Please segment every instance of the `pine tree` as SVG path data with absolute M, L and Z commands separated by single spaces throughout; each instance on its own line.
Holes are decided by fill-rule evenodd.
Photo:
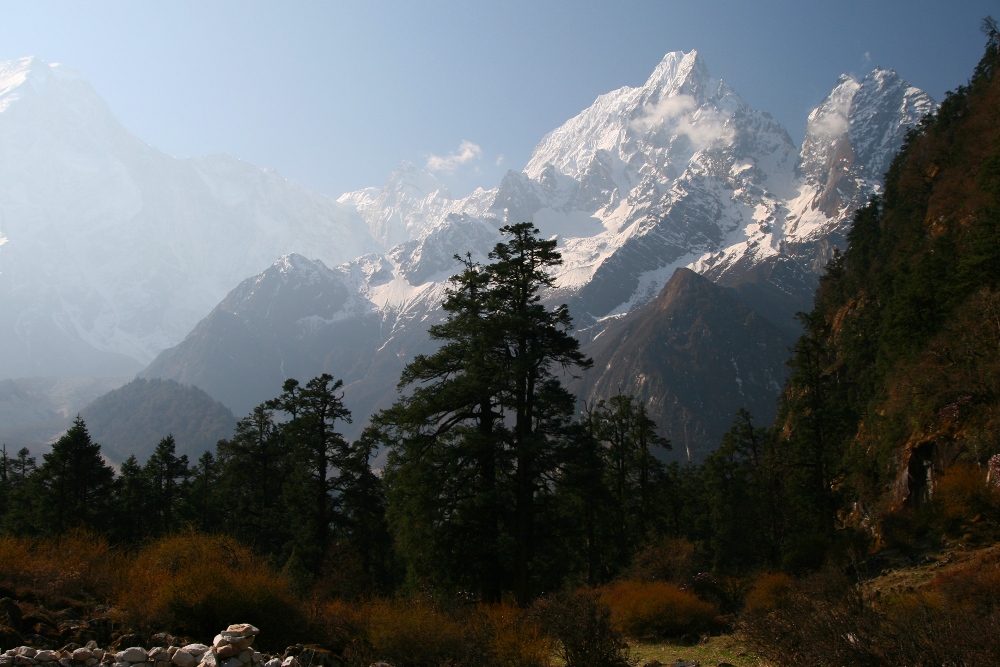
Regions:
M 568 422 L 572 413 L 574 400 L 558 381 L 554 371 L 588 367 L 593 363 L 579 351 L 579 341 L 571 336 L 572 321 L 565 303 L 550 311 L 541 301 L 541 293 L 556 286 L 552 270 L 563 262 L 554 241 L 540 239 L 538 229 L 531 223 L 519 223 L 501 228 L 508 241 L 497 244 L 490 254 L 491 310 L 496 314 L 493 324 L 503 337 L 503 406 L 511 415 L 513 423 L 511 442 L 515 464 L 514 493 L 515 596 L 519 604 L 528 605 L 533 595 L 531 566 L 537 537 L 535 531 L 536 495 L 541 489 L 544 477 L 558 463 L 554 450 L 558 442 L 560 429 Z
M 150 495 L 147 507 L 148 515 L 160 534 L 168 534 L 178 527 L 178 511 L 183 499 L 182 494 L 184 485 L 190 476 L 188 455 L 176 456 L 176 443 L 172 435 L 167 435 L 158 444 L 142 470 L 148 482 Z
M 465 270 L 452 278 L 443 307 L 448 316 L 444 322 L 429 328 L 431 339 L 445 341 L 433 355 L 418 355 L 404 370 L 398 387 L 413 386 L 412 392 L 376 418 L 376 424 L 394 434 L 387 477 L 394 500 L 394 522 L 413 564 L 419 552 L 439 554 L 434 560 L 447 559 L 432 569 L 460 575 L 457 582 L 477 588 L 482 599 L 493 602 L 500 600 L 503 574 L 499 551 L 505 440 L 500 404 L 498 340 L 488 312 L 489 274 L 469 257 L 459 258 Z M 431 523 L 441 527 L 433 531 L 423 529 Z
M 509 567 L 518 603 L 527 604 L 532 596 L 532 561 L 535 555 L 537 496 L 551 491 L 549 483 L 565 456 L 566 431 L 575 401 L 557 379 L 556 371 L 589 364 L 568 332 L 572 323 L 565 305 L 549 311 L 541 302 L 541 292 L 555 286 L 549 271 L 561 262 L 553 241 L 541 240 L 530 222 L 501 228 L 508 241 L 497 245 L 490 254 L 493 263 L 481 268 L 466 257 L 463 272 L 454 277 L 444 305 L 449 317 L 431 335 L 445 342 L 436 354 L 419 358 L 404 371 L 400 388 L 415 384 L 410 397 L 404 397 L 375 421 L 386 431 L 382 436 L 392 450 L 386 474 L 392 523 L 401 534 L 413 568 L 448 579 L 456 571 L 486 600 L 496 600 L 503 585 L 497 574 L 504 571 L 502 540 L 513 544 Z M 464 560 L 465 567 L 431 566 L 427 546 L 451 561 Z
M 146 512 L 146 504 L 150 495 L 149 485 L 142 468 L 133 454 L 120 465 L 119 474 L 114 483 L 114 520 L 112 528 L 117 539 L 126 543 L 134 543 L 140 540 L 150 532 Z
M 225 501 L 226 520 L 230 531 L 245 543 L 252 544 L 265 553 L 279 555 L 290 537 L 282 496 L 284 484 L 290 472 L 289 444 L 275 420 L 273 402 L 258 405 L 252 413 L 238 422 L 234 436 L 229 440 L 220 441 L 217 446 L 218 464 L 221 469 L 220 488 Z M 209 467 L 216 462 L 210 460 Z
M 52 451 L 43 455 L 43 463 L 38 470 L 38 490 L 39 524 L 45 532 L 61 532 L 71 527 L 80 526 L 100 529 L 106 526 L 108 515 L 108 503 L 115 472 L 101 457 L 99 444 L 92 442 L 83 420 L 78 416 L 68 431 L 52 445 Z

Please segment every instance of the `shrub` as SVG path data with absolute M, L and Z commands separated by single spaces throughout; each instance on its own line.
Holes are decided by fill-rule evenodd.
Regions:
M 647 546 L 636 555 L 628 572 L 629 578 L 644 581 L 663 581 L 677 583 L 687 580 L 698 571 L 694 544 L 683 538 L 664 537 L 660 540 Z
M 532 609 L 532 613 L 550 635 L 558 641 L 560 654 L 567 667 L 628 667 L 634 663 L 629 658 L 628 646 L 620 630 L 615 627 L 611 620 L 611 611 L 595 592 L 579 591 L 573 594 L 567 594 L 543 599 L 536 602 Z
M 693 594 L 670 584 L 658 582 L 625 581 L 605 587 L 600 598 L 611 609 L 611 617 L 616 626 L 628 636 L 639 638 L 667 638 L 695 634 L 710 630 L 717 614 L 716 608 Z
M 397 667 L 425 667 L 441 665 L 481 667 L 548 667 L 552 642 L 522 610 L 508 605 L 486 605 L 460 607 L 450 614 L 426 600 L 395 600 L 374 599 L 364 602 L 327 602 L 323 624 L 327 640 L 340 652 L 347 663 L 361 667 L 376 662 L 386 662 Z
M 363 610 L 367 642 L 369 646 L 371 660 L 366 659 L 361 663 L 381 661 L 387 662 L 395 667 L 435 667 L 442 664 L 461 663 L 465 651 L 464 630 L 460 624 L 437 610 L 425 601 L 377 600 L 368 604 Z
M 842 572 L 827 571 L 791 585 L 785 604 L 768 611 L 763 608 L 748 608 L 740 623 L 739 633 L 751 649 L 778 667 L 805 665 L 907 665 L 911 667 L 954 665 L 974 667 L 1000 664 L 1000 615 L 996 606 L 957 607 L 942 591 L 933 589 L 899 594 L 881 595 L 863 583 L 854 582 Z
M 789 575 L 782 573 L 766 574 L 757 579 L 747 596 L 745 600 L 745 611 L 751 613 L 767 613 L 780 608 L 786 607 L 789 603 L 794 585 L 794 581 Z
M 935 500 L 945 521 L 945 528 L 949 531 L 963 530 L 981 518 L 997 518 L 998 501 L 996 488 L 988 484 L 986 471 L 969 464 L 957 464 L 949 469 L 937 483 L 935 491 Z
M 121 620 L 139 630 L 162 631 L 202 638 L 209 637 L 233 622 L 248 622 L 260 628 L 262 646 L 266 648 L 283 648 L 308 634 L 306 619 L 300 604 L 292 593 L 287 579 L 267 566 L 262 560 L 231 538 L 190 533 L 160 539 L 142 550 L 136 558 L 115 598 Z
M 127 566 L 127 558 L 120 552 L 112 548 L 104 538 L 82 529 L 75 529 L 59 537 L 36 538 L 0 536 L 0 586 L 31 593 L 51 602 L 58 598 L 69 597 L 103 603 L 111 598 Z
M 506 604 L 499 605 L 480 605 L 471 621 L 475 627 L 474 634 L 480 638 L 480 642 L 486 650 L 486 664 L 492 664 L 501 667 L 548 667 L 553 644 L 549 637 L 544 634 L 536 623 L 519 608 Z

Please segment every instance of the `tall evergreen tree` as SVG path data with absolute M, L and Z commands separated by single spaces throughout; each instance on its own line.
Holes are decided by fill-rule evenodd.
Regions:
M 412 392 L 376 418 L 376 424 L 392 431 L 394 439 L 387 476 L 395 499 L 394 522 L 413 563 L 418 552 L 433 553 L 452 562 L 452 574 L 460 575 L 457 582 L 473 586 L 486 601 L 500 601 L 503 571 L 499 550 L 505 447 L 505 435 L 500 404 L 498 337 L 492 325 L 487 301 L 490 275 L 468 256 L 459 259 L 465 268 L 451 279 L 443 309 L 449 314 L 443 323 L 430 327 L 430 338 L 444 342 L 433 355 L 419 355 L 404 370 L 398 387 L 413 386 Z M 436 529 L 428 531 L 427 515 L 436 515 Z
M 99 444 L 93 442 L 82 419 L 78 416 L 67 432 L 53 444 L 51 452 L 43 455 L 43 463 L 37 471 L 38 481 L 37 495 L 40 526 L 46 531 L 61 532 L 71 527 L 82 526 L 97 528 L 105 528 L 108 516 L 107 510 L 115 471 L 101 457 Z
M 150 494 L 147 505 L 148 516 L 160 534 L 166 534 L 175 530 L 179 522 L 180 506 L 183 500 L 183 487 L 190 476 L 188 455 L 176 456 L 176 443 L 172 435 L 167 435 L 157 445 L 144 467 L 144 474 L 148 481 Z
M 118 477 L 114 480 L 114 510 L 113 533 L 118 540 L 128 543 L 136 543 L 148 534 L 151 527 L 146 518 L 146 504 L 150 494 L 149 484 L 142 467 L 133 454 L 120 465 Z
M 536 496 L 547 473 L 558 461 L 553 455 L 558 442 L 559 431 L 571 417 L 574 399 L 558 381 L 554 372 L 574 367 L 587 368 L 593 363 L 579 351 L 579 341 L 571 336 L 572 321 L 565 303 L 550 311 L 541 301 L 542 291 L 556 286 L 552 270 L 563 262 L 556 249 L 556 241 L 540 239 L 538 229 L 531 223 L 519 223 L 501 228 L 508 241 L 497 244 L 490 254 L 491 309 L 495 316 L 492 324 L 503 337 L 503 384 L 502 403 L 513 421 L 511 443 L 514 462 L 514 516 L 515 596 L 519 604 L 526 605 L 533 596 L 531 567 L 536 541 L 535 526 Z
M 451 560 L 463 559 L 468 565 L 460 571 L 485 600 L 497 600 L 504 585 L 497 574 L 510 569 L 517 600 L 524 605 L 531 599 L 537 495 L 550 490 L 552 477 L 566 455 L 562 446 L 574 401 L 555 376 L 558 370 L 589 364 L 568 332 L 572 324 L 565 305 L 549 311 L 541 302 L 541 292 L 555 285 L 549 271 L 561 262 L 553 241 L 540 240 L 535 226 L 527 223 L 502 228 L 509 241 L 498 244 L 489 256 L 494 262 L 482 268 L 465 257 L 463 272 L 453 278 L 444 306 L 449 317 L 430 333 L 444 343 L 436 354 L 417 358 L 404 372 L 400 386 L 416 385 L 409 397 L 404 397 L 375 421 L 388 431 L 384 437 L 392 450 L 386 475 L 394 524 L 414 545 L 409 549 L 411 566 L 427 551 L 417 544 L 433 545 Z M 512 545 L 509 568 L 502 563 L 503 541 Z

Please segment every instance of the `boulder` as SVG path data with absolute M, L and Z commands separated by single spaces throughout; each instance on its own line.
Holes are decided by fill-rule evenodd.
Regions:
M 189 651 L 185 649 L 178 649 L 171 658 L 171 662 L 179 667 L 192 667 L 197 661 L 197 657 Z

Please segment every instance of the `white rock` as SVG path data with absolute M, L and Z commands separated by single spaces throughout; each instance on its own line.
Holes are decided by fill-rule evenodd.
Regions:
M 196 643 L 187 645 L 179 649 L 187 652 L 193 656 L 197 657 L 202 655 L 208 651 L 210 647 L 203 644 Z
M 147 661 L 148 655 L 146 650 L 141 647 L 131 647 L 116 655 L 120 662 L 122 661 L 132 663 L 142 663 Z
M 297 667 L 298 662 L 294 656 L 289 656 L 281 663 L 281 667 Z
M 246 636 L 250 635 L 254 636 L 259 634 L 259 629 L 250 624 L 234 624 L 229 626 L 225 632 L 238 634 Z
M 72 652 L 72 659 L 78 661 L 83 662 L 93 657 L 93 652 L 90 648 L 82 647 L 84 648 L 79 648 Z
M 51 662 L 57 660 L 59 656 L 56 651 L 48 650 L 37 651 L 33 657 L 40 662 Z
M 38 651 L 32 647 L 26 646 L 22 646 L 17 649 L 17 654 L 28 658 L 32 658 Z
M 280 658 L 274 657 L 276 658 L 272 658 L 265 663 L 264 662 L 264 667 L 281 667 L 282 662 Z

